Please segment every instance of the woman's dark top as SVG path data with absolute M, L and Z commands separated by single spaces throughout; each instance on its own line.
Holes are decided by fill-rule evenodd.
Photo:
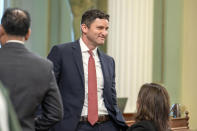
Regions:
M 130 127 L 129 127 L 128 131 L 157 131 L 155 127 L 153 122 L 152 121 L 144 120 L 145 121 L 141 121 L 134 124 Z

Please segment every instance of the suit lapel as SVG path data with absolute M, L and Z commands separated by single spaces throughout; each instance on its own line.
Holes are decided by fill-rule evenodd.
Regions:
M 104 89 L 105 91 L 107 84 L 106 86 L 107 82 L 107 72 L 108 74 L 107 66 L 107 62 L 102 52 L 98 49 L 98 55 L 100 59 L 101 63 L 102 73 L 103 71 L 104 85 Z
M 73 51 L 73 54 L 74 60 L 77 66 L 77 68 L 81 77 L 81 79 L 84 86 L 84 80 L 85 82 L 84 77 L 83 64 L 81 50 L 80 46 L 79 41 L 75 41 L 77 42 L 74 42 L 72 47 Z
M 108 62 L 105 55 L 100 51 L 98 49 L 98 54 L 101 62 L 101 66 L 103 74 L 104 82 L 104 87 L 103 94 L 105 105 L 108 110 L 113 110 L 112 104 L 109 104 L 110 101 L 112 103 L 111 93 L 110 88 L 111 88 L 109 82 L 111 82 L 110 79 L 109 75 L 110 73 L 109 74 Z

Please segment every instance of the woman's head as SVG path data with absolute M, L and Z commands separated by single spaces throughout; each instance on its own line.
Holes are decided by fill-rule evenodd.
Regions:
M 162 130 L 163 131 L 167 129 L 168 127 L 169 115 L 170 109 L 169 96 L 167 90 L 162 86 L 158 84 L 154 83 L 149 83 L 151 84 L 144 84 L 141 88 L 138 95 L 137 104 L 137 112 L 136 121 L 149 120 L 153 121 L 158 129 L 160 131 Z

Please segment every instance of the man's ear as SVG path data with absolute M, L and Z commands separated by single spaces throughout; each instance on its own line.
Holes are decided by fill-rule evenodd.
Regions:
M 31 29 L 29 27 L 28 32 L 25 36 L 25 40 L 26 42 L 29 38 L 31 34 Z
M 6 42 L 6 38 L 5 40 L 6 36 L 5 38 L 6 34 L 5 30 L 2 25 L 0 25 L 0 42 L 1 44 L 0 45 L 4 45 Z
M 5 33 L 5 31 L 2 25 L 0 25 L 0 37 L 2 37 Z
M 88 29 L 87 25 L 83 24 L 81 24 L 81 29 L 82 33 L 86 34 L 88 30 Z

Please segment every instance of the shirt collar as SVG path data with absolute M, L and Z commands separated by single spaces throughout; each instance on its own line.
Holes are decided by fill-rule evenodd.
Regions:
M 89 50 L 89 49 L 86 45 L 82 39 L 81 37 L 79 41 L 80 43 L 81 51 L 82 53 L 90 51 Z M 93 50 L 92 51 L 94 56 L 96 56 L 97 52 L 97 47 Z
M 8 40 L 6 43 L 12 42 L 24 44 L 24 42 L 23 41 L 15 40 Z

